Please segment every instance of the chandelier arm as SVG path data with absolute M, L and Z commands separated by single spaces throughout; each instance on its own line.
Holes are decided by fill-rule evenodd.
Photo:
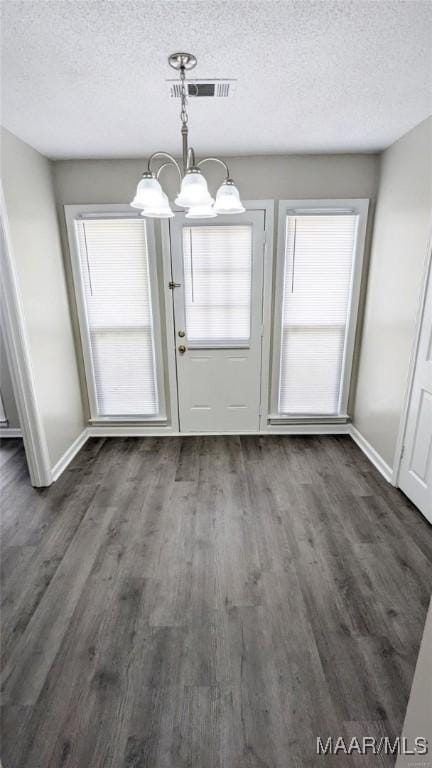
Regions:
M 167 157 L 172 164 L 177 168 L 181 180 L 182 176 L 180 167 L 178 163 L 174 157 L 170 154 L 163 151 L 159 151 L 154 153 L 149 157 L 148 162 L 148 172 L 152 172 L 151 164 L 153 160 L 159 157 Z
M 156 172 L 156 178 L 159 179 L 160 174 L 163 169 L 170 166 L 175 167 L 178 173 L 180 182 L 181 184 L 182 178 L 181 171 L 177 163 L 174 164 L 172 161 L 167 161 L 160 166 Z
M 229 170 L 228 166 L 226 162 L 216 157 L 207 157 L 202 159 L 197 163 L 197 167 L 200 167 L 203 163 L 211 161 L 216 162 L 220 164 L 225 168 L 226 176 L 225 180 L 229 179 L 230 177 Z

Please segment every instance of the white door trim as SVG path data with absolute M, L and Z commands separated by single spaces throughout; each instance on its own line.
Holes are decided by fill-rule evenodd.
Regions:
M 169 223 L 169 219 L 160 219 L 160 241 L 156 248 L 160 247 L 162 259 L 162 276 L 160 280 L 160 300 L 164 310 L 165 320 L 165 337 L 167 368 L 166 383 L 166 400 L 169 404 L 170 418 L 170 432 L 174 433 L 179 431 L 179 417 L 177 387 L 177 372 L 175 352 L 174 301 L 173 292 L 168 285 L 172 278 L 171 244 Z
M 264 245 L 263 276 L 263 301 L 262 316 L 263 330 L 261 354 L 260 433 L 267 431 L 266 426 L 269 407 L 268 399 L 270 366 L 272 318 L 273 268 L 274 244 L 274 217 L 275 199 L 263 199 L 261 200 L 247 200 L 242 203 L 248 211 L 260 210 L 264 211 Z M 178 411 L 174 422 L 174 408 L 178 408 L 176 364 L 175 360 L 174 299 L 172 290 L 170 297 L 165 290 L 166 300 L 165 307 L 166 311 L 167 333 L 173 340 L 171 354 L 168 358 L 169 369 L 170 398 L 172 405 L 173 422 L 170 434 L 193 434 L 180 432 Z M 171 242 L 169 220 L 161 220 L 161 245 L 164 274 L 172 276 Z M 184 213 L 184 209 L 174 208 L 175 212 Z M 224 432 L 214 434 L 226 434 Z
M 34 379 L 22 305 L 13 255 L 6 205 L 2 186 L 0 186 L 0 207 L 1 223 L 0 230 L 2 314 L 2 321 L 7 359 L 11 375 L 31 482 L 33 486 L 40 487 L 49 486 L 52 482 L 52 475 L 46 436 L 37 402 Z
M 180 430 L 185 432 L 198 431 L 208 432 L 242 430 L 256 432 L 259 428 L 261 385 L 261 364 L 263 328 L 262 312 L 263 300 L 265 222 L 265 209 L 246 205 L 245 213 L 233 216 L 225 215 L 206 221 L 189 221 L 183 211 L 170 221 L 172 252 L 173 279 L 181 288 L 174 290 L 174 316 L 177 332 L 184 328 L 185 342 L 188 352 L 183 356 L 176 351 L 177 375 L 179 394 Z M 249 233 L 251 250 L 250 254 L 251 284 L 249 300 L 250 324 L 247 341 L 242 342 L 237 340 L 214 343 L 209 340 L 194 343 L 187 328 L 186 315 L 186 279 L 184 233 L 189 226 L 194 231 L 224 232 L 226 228 Z
M 274 258 L 274 218 L 275 202 L 272 198 L 254 201 L 247 201 L 244 206 L 251 210 L 264 210 L 264 244 L 263 275 L 262 334 L 261 357 L 260 415 L 260 432 L 266 431 L 269 406 L 270 363 L 271 355 L 272 323 L 273 268 Z
M 394 486 L 398 486 L 400 470 L 409 411 L 416 367 L 423 319 L 426 301 L 429 275 L 432 270 L 432 218 L 428 243 L 419 298 L 419 302 L 415 327 L 414 339 L 410 357 L 406 389 L 404 397 L 395 449 L 391 482 Z

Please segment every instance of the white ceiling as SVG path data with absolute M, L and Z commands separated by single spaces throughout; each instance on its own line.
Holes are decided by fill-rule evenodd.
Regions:
M 190 138 L 198 152 L 234 154 L 377 151 L 383 149 L 432 113 L 432 3 L 414 0 L 150 0 L 3 0 L 3 80 L 2 84 L 3 124 L 12 132 L 49 157 L 135 157 L 160 149 L 179 153 L 178 100 L 170 99 L 165 81 L 175 73 L 167 65 L 167 55 L 176 50 L 188 50 L 198 57 L 197 77 L 237 78 L 236 93 L 229 99 L 190 101 Z

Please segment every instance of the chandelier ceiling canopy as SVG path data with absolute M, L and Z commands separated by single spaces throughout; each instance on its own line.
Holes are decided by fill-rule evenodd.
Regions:
M 130 206 L 142 210 L 141 215 L 152 218 L 170 218 L 174 216 L 170 203 L 159 181 L 160 174 L 165 167 L 174 166 L 179 174 L 180 189 L 175 201 L 175 205 L 187 209 L 186 218 L 213 218 L 220 214 L 237 214 L 245 211 L 238 190 L 230 176 L 227 162 L 216 157 L 206 157 L 196 162 L 194 149 L 188 146 L 188 122 L 186 88 L 186 71 L 195 67 L 197 62 L 196 57 L 188 53 L 174 53 L 168 59 L 170 66 L 179 71 L 180 83 L 181 113 L 182 161 L 181 166 L 171 154 L 163 151 L 153 152 L 148 161 L 148 166 L 137 186 L 136 194 Z M 201 170 L 201 166 L 208 161 L 218 163 L 224 168 L 225 176 L 224 180 L 218 189 L 215 201 L 209 192 L 206 179 Z M 155 169 L 154 163 L 163 158 L 164 162 Z

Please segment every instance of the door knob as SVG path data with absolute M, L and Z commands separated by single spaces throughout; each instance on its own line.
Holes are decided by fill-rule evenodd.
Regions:
M 185 336 L 185 331 L 183 330 L 179 330 L 178 332 L 178 336 L 182 338 L 186 337 Z
M 178 349 L 179 353 L 184 354 L 186 351 L 186 346 L 184 345 L 179 345 Z

